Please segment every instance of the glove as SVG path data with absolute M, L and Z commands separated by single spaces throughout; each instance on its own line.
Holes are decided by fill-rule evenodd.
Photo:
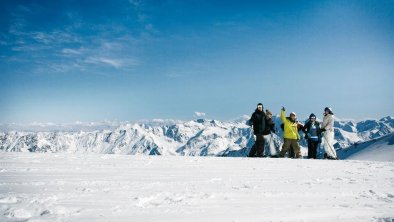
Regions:
M 282 107 L 282 111 L 285 111 L 285 107 Z
M 321 132 L 323 132 L 327 130 L 325 128 L 321 128 Z
M 304 138 L 307 139 L 310 137 L 307 135 L 305 135 Z
M 274 129 L 271 130 L 272 133 L 276 133 L 276 130 Z

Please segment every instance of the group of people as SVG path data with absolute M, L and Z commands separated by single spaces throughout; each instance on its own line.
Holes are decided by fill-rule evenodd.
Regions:
M 316 160 L 319 144 L 322 144 L 325 152 L 324 157 L 328 159 L 338 159 L 333 145 L 334 141 L 334 115 L 331 108 L 327 107 L 324 110 L 324 115 L 323 122 L 320 124 L 316 119 L 316 115 L 311 113 L 305 125 L 298 121 L 297 120 L 295 112 L 291 112 L 287 118 L 285 113 L 286 111 L 283 106 L 281 110 L 280 118 L 283 123 L 281 126 L 283 131 L 283 137 L 284 141 L 278 157 L 284 157 L 289 152 L 289 157 L 302 158 L 299 142 L 300 138 L 300 131 L 303 132 L 308 144 L 308 158 Z M 272 113 L 267 109 L 264 113 L 264 108 L 262 103 L 258 103 L 255 111 L 248 122 L 248 125 L 252 126 L 254 134 L 257 137 L 254 145 L 250 151 L 249 157 L 264 157 L 265 136 L 275 132 L 275 125 L 272 119 Z

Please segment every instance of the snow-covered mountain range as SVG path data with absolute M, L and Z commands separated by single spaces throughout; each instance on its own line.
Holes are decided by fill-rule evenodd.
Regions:
M 35 124 L 35 130 L 31 130 L 27 127 L 20 127 L 3 125 L 0 134 L 0 151 L 5 152 L 56 152 L 91 153 L 126 154 L 171 155 L 205 156 L 246 156 L 254 142 L 253 132 L 246 122 L 249 116 L 244 116 L 236 120 L 223 122 L 215 120 L 198 119 L 191 121 L 157 120 L 134 123 L 125 123 L 117 125 L 110 123 L 84 125 L 78 122 L 77 127 L 70 125 L 56 128 L 53 124 L 49 128 L 45 125 Z M 377 120 L 367 120 L 358 122 L 345 120 L 339 120 L 335 122 L 335 148 L 342 149 L 349 147 L 355 144 L 379 138 L 394 132 L 394 119 L 390 116 Z M 281 122 L 278 117 L 274 117 L 278 134 L 266 138 L 270 143 L 271 155 L 280 147 L 282 132 L 279 127 Z M 306 142 L 302 140 L 301 145 L 305 146 Z

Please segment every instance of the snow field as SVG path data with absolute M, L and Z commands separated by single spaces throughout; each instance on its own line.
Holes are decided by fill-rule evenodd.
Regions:
M 391 221 L 394 217 L 394 163 L 386 162 L 276 159 L 156 156 L 141 156 L 91 154 L 87 155 L 69 154 L 29 153 L 0 153 L 0 221 Z

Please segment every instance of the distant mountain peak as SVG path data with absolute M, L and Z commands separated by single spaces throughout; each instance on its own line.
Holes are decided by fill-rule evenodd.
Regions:
M 124 122 L 118 124 L 110 123 L 98 124 L 90 123 L 86 124 L 78 123 L 77 126 L 64 124 L 51 124 L 46 128 L 41 125 L 34 131 L 30 131 L 25 127 L 21 127 L 21 130 L 4 130 L 0 135 L 0 151 L 38 152 L 85 152 L 131 154 L 168 155 L 200 155 L 223 156 L 245 156 L 254 142 L 254 138 L 252 128 L 245 124 L 249 117 L 245 115 L 236 120 L 228 121 L 209 120 L 202 118 L 190 121 L 168 120 L 156 119 L 151 121 L 147 120 L 132 123 Z M 345 148 L 357 143 L 374 139 L 394 132 L 394 120 L 389 116 L 379 120 L 349 121 L 340 120 L 335 122 L 334 126 L 335 130 L 336 148 Z M 276 125 L 277 134 L 273 138 L 275 145 L 280 146 L 282 134 L 280 128 L 281 120 L 276 115 L 273 119 Z M 307 143 L 302 139 L 299 143 L 305 147 Z

